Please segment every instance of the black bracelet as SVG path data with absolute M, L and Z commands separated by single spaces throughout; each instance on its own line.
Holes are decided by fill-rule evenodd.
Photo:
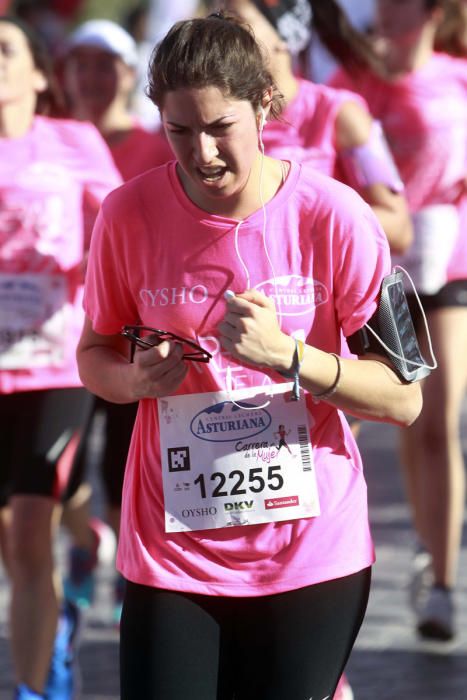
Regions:
M 300 388 L 299 373 L 304 357 L 305 346 L 302 340 L 294 338 L 295 346 L 292 362 L 292 364 L 289 370 L 280 372 L 282 376 L 293 379 L 292 398 L 294 400 L 300 400 Z
M 324 391 L 317 393 L 313 393 L 313 399 L 321 400 L 325 400 L 331 397 L 335 393 L 339 386 L 342 370 L 341 359 L 338 355 L 334 353 L 329 353 L 336 359 L 337 365 L 337 372 L 334 381 L 330 387 Z

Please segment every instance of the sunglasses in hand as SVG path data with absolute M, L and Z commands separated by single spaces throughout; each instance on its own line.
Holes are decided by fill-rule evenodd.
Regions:
M 134 345 L 144 349 L 156 346 L 165 341 L 173 341 L 182 345 L 183 351 L 183 359 L 192 361 L 208 363 L 212 355 L 195 342 L 177 335 L 171 332 L 142 325 L 124 325 L 121 331 L 121 335 L 129 339 Z

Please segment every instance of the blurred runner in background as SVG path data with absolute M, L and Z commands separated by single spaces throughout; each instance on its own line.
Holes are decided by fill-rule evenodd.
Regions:
M 64 87 L 73 117 L 90 121 L 97 127 L 109 146 L 116 165 L 125 180 L 173 159 L 173 153 L 163 133 L 146 130 L 130 110 L 131 100 L 135 90 L 138 55 L 135 41 L 123 28 L 110 20 L 96 19 L 83 23 L 69 37 L 62 67 Z M 96 567 L 100 559 L 105 562 L 112 554 L 112 544 L 103 522 L 89 514 L 91 490 L 88 484 L 81 483 L 85 473 L 93 424 L 91 420 L 84 436 L 84 443 L 80 452 L 79 469 L 75 469 L 73 482 L 70 486 L 64 516 L 65 523 L 73 535 L 68 574 L 65 583 L 65 596 L 85 608 L 93 601 Z M 103 416 L 102 450 L 99 457 L 105 489 L 107 509 L 105 517 L 117 538 L 119 529 L 122 485 L 129 443 L 137 409 L 137 403 L 123 406 L 96 399 L 94 405 L 94 416 Z M 119 622 L 122 597 L 122 578 L 117 576 L 114 587 L 115 605 L 114 619 Z
M 82 315 L 83 260 L 89 241 L 85 240 L 82 212 L 84 198 L 95 210 L 108 192 L 122 182 L 104 142 L 93 125 L 43 116 L 58 107 L 49 58 L 42 44 L 27 26 L 7 16 L 0 18 L 0 41 L 2 64 L 0 87 L 0 390 L 1 437 L 0 505 L 11 505 L 12 519 L 9 531 L 9 571 L 11 578 L 11 644 L 17 684 L 16 697 L 21 700 L 46 696 L 54 700 L 70 699 L 74 692 L 71 643 L 77 624 L 76 609 L 66 604 L 58 617 L 61 594 L 54 578 L 53 537 L 60 510 L 59 504 L 68 481 L 81 431 L 86 423 L 92 399 L 81 385 L 74 356 Z
M 451 639 L 456 632 L 453 592 L 460 550 L 465 500 L 465 473 L 460 436 L 460 414 L 467 381 L 467 202 L 466 182 L 467 162 L 467 62 L 465 58 L 466 8 L 464 0 L 377 0 L 377 24 L 378 45 L 388 70 L 387 79 L 365 69 L 349 73 L 344 66 L 332 81 L 332 85 L 358 91 L 367 101 L 373 115 L 382 122 L 405 186 L 414 226 L 414 242 L 405 255 L 397 261 L 410 272 L 425 307 L 439 367 L 424 382 L 424 409 L 416 424 L 402 433 L 402 458 L 405 468 L 408 496 L 413 509 L 415 525 L 423 547 L 414 560 L 414 573 L 411 588 L 419 634 L 443 640 Z M 415 316 L 419 315 L 413 290 L 409 289 Z M 436 51 L 436 47 L 453 50 L 456 57 Z M 445 16 L 450 25 L 443 25 Z

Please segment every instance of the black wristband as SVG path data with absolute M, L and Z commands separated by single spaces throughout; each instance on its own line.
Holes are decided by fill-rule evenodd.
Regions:
M 293 400 L 299 400 L 300 396 L 300 390 L 299 373 L 304 357 L 304 345 L 303 341 L 294 338 L 295 343 L 295 347 L 291 366 L 289 370 L 280 372 L 281 375 L 287 378 L 290 378 L 294 380 L 292 392 L 292 396 Z

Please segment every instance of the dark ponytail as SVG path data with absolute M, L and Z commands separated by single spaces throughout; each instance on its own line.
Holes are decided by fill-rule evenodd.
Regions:
M 387 73 L 384 63 L 374 49 L 371 40 L 363 33 L 352 26 L 346 14 L 335 0 L 309 0 L 312 11 L 312 25 L 324 45 L 337 60 L 347 71 L 352 72 L 367 68 L 384 77 Z

